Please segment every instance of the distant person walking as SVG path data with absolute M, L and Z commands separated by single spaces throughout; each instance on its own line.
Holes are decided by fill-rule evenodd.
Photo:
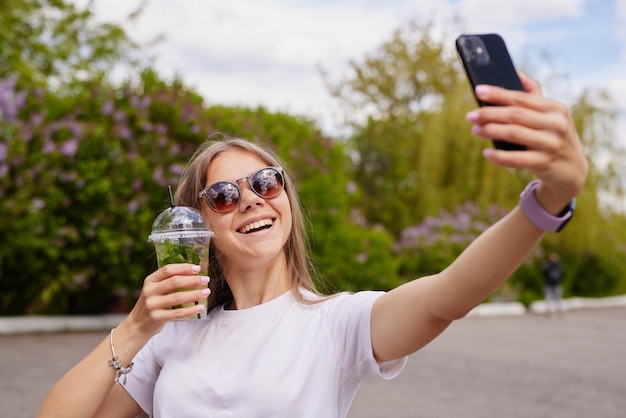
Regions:
M 549 254 L 548 259 L 543 265 L 542 270 L 544 278 L 545 299 L 546 305 L 546 312 L 549 317 L 555 314 L 562 316 L 563 312 L 562 299 L 562 287 L 561 283 L 564 275 L 564 271 L 558 254 L 553 252 Z

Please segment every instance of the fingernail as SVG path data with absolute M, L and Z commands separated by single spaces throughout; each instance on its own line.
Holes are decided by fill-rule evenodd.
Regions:
M 479 125 L 473 125 L 471 130 L 473 134 L 477 136 L 481 134 L 482 132 L 482 127 Z
M 198 265 L 193 265 L 191 268 L 192 272 L 194 273 L 198 273 L 200 271 L 201 267 Z
M 490 92 L 490 87 L 487 85 L 477 85 L 475 89 L 476 94 L 481 95 L 486 94 Z
M 203 304 L 200 304 L 196 306 L 196 310 L 199 314 L 200 313 L 204 312 L 206 308 Z
M 466 120 L 470 122 L 476 122 L 478 119 L 478 115 L 479 115 L 478 111 L 471 111 L 466 114 Z
M 201 280 L 202 283 L 205 284 L 209 283 L 210 279 L 210 277 L 208 276 L 200 276 Z
M 490 157 L 494 154 L 494 150 L 491 148 L 484 148 L 482 152 L 484 157 Z
M 206 288 L 207 289 L 202 289 L 201 293 L 203 297 L 204 295 L 205 297 L 210 295 L 211 291 L 210 289 Z

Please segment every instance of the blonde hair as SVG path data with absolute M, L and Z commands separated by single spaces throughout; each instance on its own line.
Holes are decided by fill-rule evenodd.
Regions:
M 201 210 L 201 201 L 198 195 L 206 185 L 208 169 L 213 160 L 222 153 L 234 150 L 245 151 L 259 158 L 270 166 L 285 166 L 278 156 L 263 147 L 242 138 L 222 138 L 217 140 L 211 139 L 200 145 L 189 161 L 187 166 L 181 176 L 174 197 L 174 205 L 189 206 Z M 305 226 L 305 220 L 293 183 L 286 171 L 284 173 L 285 189 L 290 205 L 293 224 L 291 232 L 284 247 L 288 269 L 292 282 L 292 290 L 299 301 L 306 302 L 297 289 L 303 288 L 319 295 L 314 283 L 311 273 L 313 268 L 308 255 L 308 242 Z M 211 279 L 210 286 L 212 291 L 209 302 L 209 310 L 215 307 L 231 301 L 233 296 L 224 276 L 221 265 L 226 261 L 217 248 L 211 243 L 210 250 L 209 275 Z

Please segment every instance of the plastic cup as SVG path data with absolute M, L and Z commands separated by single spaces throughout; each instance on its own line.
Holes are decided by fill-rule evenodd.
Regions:
M 189 263 L 201 266 L 200 275 L 208 275 L 209 251 L 210 238 L 215 235 L 209 228 L 207 220 L 201 212 L 194 208 L 182 206 L 173 206 L 163 211 L 155 220 L 152 226 L 152 231 L 147 240 L 153 243 L 155 247 L 158 267 L 160 268 L 168 264 L 183 263 Z M 183 320 L 201 319 L 205 317 L 208 309 L 208 298 L 204 297 L 198 301 L 172 306 L 173 309 L 201 304 L 205 307 L 204 311 Z M 179 289 L 183 291 L 199 289 L 203 287 Z

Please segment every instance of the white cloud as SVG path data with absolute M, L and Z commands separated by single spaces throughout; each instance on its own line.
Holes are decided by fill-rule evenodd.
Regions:
M 542 22 L 565 17 L 574 18 L 582 15 L 584 0 L 528 0 L 522 1 L 518 0 L 512 1 L 490 0 L 462 0 L 457 7 L 468 22 L 478 25 L 500 28 L 519 27 L 531 23 Z
M 460 16 L 466 32 L 499 32 L 504 36 L 515 58 L 523 60 L 525 48 L 539 39 L 557 47 L 564 34 L 562 26 L 550 26 L 548 22 L 563 22 L 583 18 L 585 0 L 462 0 L 458 1 L 422 0 L 338 0 L 334 1 L 294 0 L 228 0 L 194 1 L 153 0 L 148 2 L 142 17 L 127 30 L 140 41 L 147 41 L 163 33 L 167 39 L 154 50 L 158 71 L 165 76 L 180 74 L 186 82 L 213 103 L 252 106 L 263 105 L 269 109 L 305 114 L 317 119 L 328 129 L 333 123 L 334 104 L 315 66 L 321 65 L 335 75 L 345 73 L 349 59 L 359 59 L 391 37 L 392 32 L 410 20 L 434 22 L 437 36 L 447 29 L 455 16 Z M 573 80 L 573 92 L 588 86 L 608 87 L 618 100 L 626 96 L 622 80 L 622 70 L 617 64 L 612 68 L 599 68 L 585 78 Z M 128 13 L 140 4 L 142 0 L 96 0 L 97 15 L 103 19 L 121 22 Z M 617 13 L 622 22 L 616 35 L 626 44 L 626 0 L 617 0 Z M 529 25 L 542 25 L 545 29 L 540 33 L 528 31 Z M 626 48 L 622 48 L 622 65 L 626 61 Z M 85 5 L 88 0 L 73 0 L 79 4 Z M 619 103 L 620 109 L 626 109 L 626 103 Z
M 160 33 L 165 35 L 165 40 L 157 49 L 157 65 L 163 75 L 184 74 L 184 80 L 205 96 L 209 102 L 255 106 L 261 104 L 271 109 L 307 114 L 315 118 L 331 118 L 333 104 L 317 68 L 319 64 L 334 74 L 346 68 L 349 60 L 360 58 L 391 36 L 391 32 L 410 19 L 419 15 L 431 17 L 442 7 L 436 0 L 422 1 L 418 3 L 369 1 L 364 7 L 363 2 L 297 2 L 280 0 L 260 2 L 254 0 L 195 2 L 179 2 L 157 0 L 148 4 L 138 23 L 129 27 L 129 32 L 140 41 L 152 39 Z M 140 1 L 129 4 L 122 0 L 111 0 L 98 3 L 98 16 L 118 21 Z

